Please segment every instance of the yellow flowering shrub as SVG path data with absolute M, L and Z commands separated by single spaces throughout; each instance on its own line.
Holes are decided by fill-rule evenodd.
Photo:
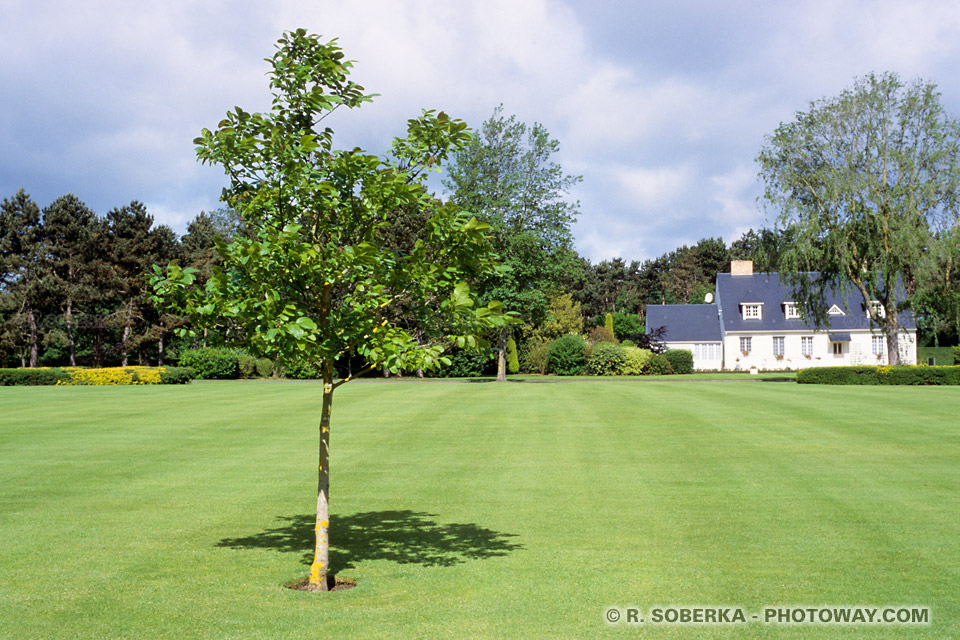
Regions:
M 69 381 L 62 381 L 57 384 L 70 385 L 120 385 L 143 384 L 161 384 L 161 373 L 165 371 L 165 367 L 153 367 L 131 366 L 129 367 L 113 367 L 94 369 L 87 369 L 68 367 L 63 368 L 70 376 Z

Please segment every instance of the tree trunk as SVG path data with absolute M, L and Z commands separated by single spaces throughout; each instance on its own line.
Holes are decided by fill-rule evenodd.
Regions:
M 501 329 L 498 340 L 498 347 L 499 351 L 498 355 L 497 376 L 496 380 L 499 382 L 506 382 L 506 348 L 509 337 L 509 329 L 505 327 Z
M 69 351 L 69 357 L 70 365 L 76 367 L 76 350 L 74 333 L 73 329 L 72 308 L 72 299 L 68 297 L 65 315 L 66 329 L 68 339 Z
M 315 525 L 315 543 L 314 558 L 310 569 L 309 586 L 312 591 L 328 591 L 327 574 L 329 567 L 329 437 L 333 387 L 333 362 L 328 360 L 323 362 L 322 373 L 324 384 L 320 430 L 317 507 Z
M 899 341 L 899 324 L 895 316 L 887 318 L 884 324 L 888 355 L 888 363 L 891 365 L 897 365 L 901 364 L 900 360 Z
M 28 305 L 27 312 L 30 334 L 30 354 L 29 367 L 34 368 L 38 366 L 39 346 L 39 342 L 38 329 L 36 320 L 36 316 L 31 306 Z
M 164 335 L 161 331 L 158 341 L 158 367 L 163 367 L 164 357 Z
M 126 367 L 128 366 L 129 354 L 129 340 L 133 319 L 133 299 L 129 299 L 127 306 L 127 313 L 122 336 L 121 349 L 122 361 L 121 366 Z

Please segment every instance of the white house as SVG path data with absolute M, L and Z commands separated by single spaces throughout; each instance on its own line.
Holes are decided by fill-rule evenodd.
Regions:
M 854 291 L 828 296 L 829 326 L 817 330 L 811 322 L 803 321 L 788 288 L 782 284 L 778 273 L 753 273 L 752 261 L 733 261 L 730 274 L 718 274 L 715 303 L 699 305 L 648 305 L 647 310 L 647 332 L 664 326 L 663 339 L 668 348 L 690 349 L 694 355 L 694 367 L 699 370 L 710 369 L 745 370 L 754 367 L 767 370 L 862 364 L 887 364 L 886 337 L 880 329 L 872 326 L 859 294 Z M 900 362 L 906 364 L 916 364 L 916 322 L 910 311 L 900 313 Z

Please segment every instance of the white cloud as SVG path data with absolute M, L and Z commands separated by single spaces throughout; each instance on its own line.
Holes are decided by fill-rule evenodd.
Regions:
M 623 193 L 637 209 L 651 209 L 662 208 L 678 201 L 690 189 L 693 172 L 688 165 L 678 167 L 647 168 L 639 167 L 621 167 L 612 170 L 613 177 Z

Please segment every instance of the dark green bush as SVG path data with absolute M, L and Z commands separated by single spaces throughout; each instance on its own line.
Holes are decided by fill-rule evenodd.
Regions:
M 567 335 L 556 339 L 551 343 L 548 352 L 549 371 L 557 375 L 579 375 L 583 373 L 586 367 L 585 350 L 586 346 L 582 337 L 578 335 Z
M 649 373 L 652 375 L 669 375 L 674 373 L 673 367 L 667 357 L 663 354 L 653 354 L 649 362 Z
M 797 382 L 803 384 L 864 385 L 960 385 L 960 366 L 939 366 L 935 367 L 902 365 L 904 366 L 865 366 L 843 367 L 821 367 L 800 370 L 797 375 Z
M 56 368 L 42 369 L 0 369 L 0 386 L 23 386 L 46 385 L 56 385 L 58 381 L 66 381 L 70 379 L 69 374 L 61 369 Z
M 606 342 L 602 342 L 594 347 L 587 362 L 587 368 L 588 372 L 594 375 L 620 375 L 627 359 L 625 350 L 621 346 Z
M 163 367 L 163 370 L 160 372 L 161 384 L 185 384 L 196 378 L 196 371 L 189 367 Z
M 951 348 L 953 357 L 953 361 L 955 365 L 960 365 L 960 346 L 954 346 Z
M 432 373 L 433 376 L 450 378 L 455 377 L 478 377 L 496 372 L 496 360 L 491 350 L 475 351 L 457 349 L 447 356 L 452 360 L 450 365 L 441 367 Z
M 188 349 L 181 352 L 179 360 L 179 366 L 192 368 L 196 371 L 198 379 L 236 379 L 239 374 L 238 359 L 236 351 L 223 348 L 199 348 L 197 349 Z
M 689 374 L 693 373 L 693 365 L 694 359 L 692 351 L 683 349 L 669 349 L 664 355 L 670 363 L 674 373 L 679 374 Z
M 259 377 L 269 377 L 274 372 L 274 364 L 269 358 L 260 358 L 255 361 L 255 366 L 256 372 Z

